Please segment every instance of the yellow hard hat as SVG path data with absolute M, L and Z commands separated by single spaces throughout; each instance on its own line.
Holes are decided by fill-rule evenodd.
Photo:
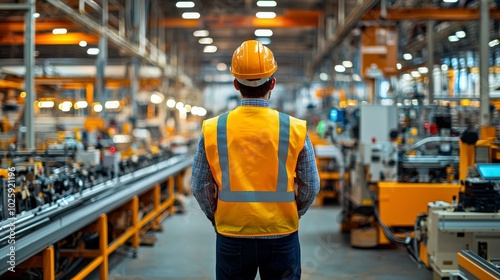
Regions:
M 249 40 L 244 42 L 237 48 L 233 54 L 230 70 L 232 74 L 241 84 L 253 87 L 259 86 L 268 81 L 268 78 L 272 76 L 276 71 L 278 67 L 277 63 L 271 50 L 256 40 Z

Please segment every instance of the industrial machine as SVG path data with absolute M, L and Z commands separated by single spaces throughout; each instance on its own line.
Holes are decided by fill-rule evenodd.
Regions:
M 458 196 L 460 186 L 456 169 L 458 165 L 458 138 L 440 136 L 425 138 L 406 149 L 400 142 L 400 123 L 398 123 L 397 110 L 396 106 L 368 105 L 362 104 L 360 108 L 359 131 L 359 138 L 356 145 L 357 149 L 356 162 L 351 172 L 351 179 L 344 188 L 342 194 L 342 230 L 351 232 L 351 245 L 355 247 L 375 247 L 379 245 L 394 243 L 399 244 L 405 244 L 407 237 L 412 234 L 415 217 L 426 210 L 427 202 L 439 200 L 451 202 L 453 196 Z
M 452 203 L 440 202 L 432 202 L 428 204 L 428 209 L 426 214 L 419 215 L 415 223 L 414 239 L 411 244 L 417 261 L 424 264 L 433 271 L 435 279 L 460 275 L 460 262 L 463 262 L 464 255 L 459 254 L 463 249 L 472 252 L 484 261 L 490 263 L 490 267 L 496 267 L 498 276 L 500 262 L 500 163 L 479 163 L 475 165 L 477 175 L 474 169 L 470 169 L 468 178 L 463 181 L 463 189 Z M 499 279 L 497 278 L 463 278 L 466 279 Z M 465 265 L 466 268 L 471 266 Z

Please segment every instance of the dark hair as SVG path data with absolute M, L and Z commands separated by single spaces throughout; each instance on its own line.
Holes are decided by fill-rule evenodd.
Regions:
M 255 87 L 246 86 L 237 81 L 240 91 L 241 95 L 245 98 L 261 98 L 265 96 L 268 92 L 270 88 L 272 82 L 273 76 L 271 76 L 268 81 L 263 84 L 259 86 Z

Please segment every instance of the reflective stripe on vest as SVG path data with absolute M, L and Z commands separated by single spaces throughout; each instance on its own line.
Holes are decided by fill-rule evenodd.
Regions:
M 280 125 L 279 132 L 278 163 L 278 174 L 277 178 L 276 191 L 272 192 L 254 191 L 231 191 L 229 179 L 229 164 L 227 140 L 227 122 L 228 112 L 219 116 L 217 124 L 217 143 L 220 166 L 222 173 L 222 190 L 219 190 L 219 199 L 226 202 L 292 202 L 296 199 L 294 192 L 287 192 L 288 181 L 288 177 L 286 169 L 290 132 L 290 116 L 279 112 L 279 121 Z

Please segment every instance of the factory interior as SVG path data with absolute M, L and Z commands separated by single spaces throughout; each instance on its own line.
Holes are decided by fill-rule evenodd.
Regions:
M 320 181 L 320 191 L 299 224 L 302 279 L 414 280 L 419 279 L 500 279 L 500 1 L 496 0 L 33 0 L 0 0 L 0 280 L 15 279 L 96 279 L 107 280 L 216 279 L 216 232 L 192 194 L 192 169 L 203 122 L 238 108 L 242 98 L 230 70 L 233 53 L 245 40 L 256 40 L 271 50 L 277 63 L 276 83 L 268 104 L 271 108 L 307 122 L 307 132 L 312 144 Z

